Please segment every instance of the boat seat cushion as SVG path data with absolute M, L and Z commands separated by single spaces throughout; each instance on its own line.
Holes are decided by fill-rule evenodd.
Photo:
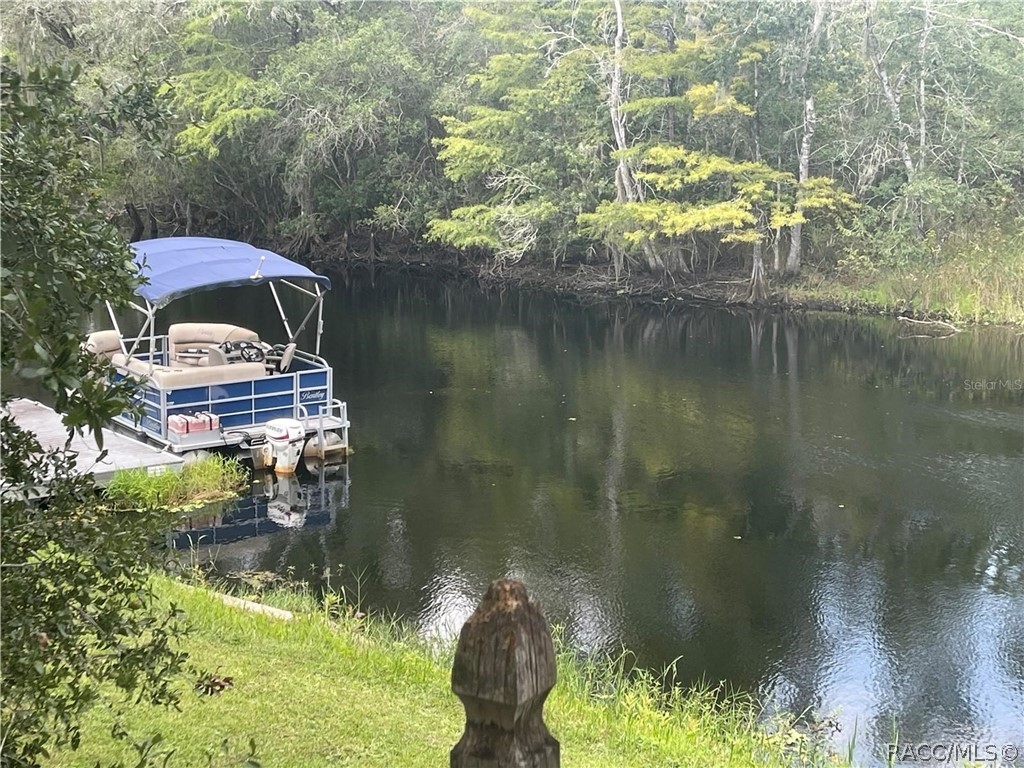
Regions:
M 208 364 L 208 360 L 201 353 L 226 341 L 260 341 L 256 332 L 240 326 L 222 323 L 207 323 L 190 322 L 169 325 L 168 332 L 169 352 L 173 361 L 178 364 L 193 366 L 203 366 Z
M 128 359 L 123 353 L 115 353 L 111 361 L 114 365 L 141 378 L 149 378 L 163 389 L 172 389 L 250 379 L 262 378 L 266 376 L 266 367 L 261 363 L 240 363 L 202 367 L 178 365 L 174 366 L 152 365 L 147 361 L 135 358 Z
M 106 330 L 91 333 L 86 339 L 84 346 L 85 350 L 99 357 L 103 357 L 110 361 L 115 354 L 122 352 L 119 333 L 115 330 Z

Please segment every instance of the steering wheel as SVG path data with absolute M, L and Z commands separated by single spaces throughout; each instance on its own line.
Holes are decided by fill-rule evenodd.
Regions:
M 246 362 L 253 362 L 262 363 L 265 359 L 265 351 L 260 347 L 247 341 L 238 342 L 239 348 L 239 354 L 242 360 Z

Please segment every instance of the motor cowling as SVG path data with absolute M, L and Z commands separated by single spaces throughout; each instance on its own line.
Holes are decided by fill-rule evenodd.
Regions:
M 274 472 L 280 475 L 290 475 L 296 471 L 302 452 L 305 435 L 305 431 L 301 421 L 294 419 L 275 419 L 267 422 L 265 429 L 266 441 L 262 448 L 265 466 L 273 466 Z

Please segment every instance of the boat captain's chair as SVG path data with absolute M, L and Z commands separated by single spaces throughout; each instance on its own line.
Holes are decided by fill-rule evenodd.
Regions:
M 225 362 L 223 354 L 218 354 L 219 345 L 228 341 L 244 341 L 259 342 L 259 337 L 257 333 L 243 327 L 224 323 L 193 323 L 174 323 L 168 327 L 169 353 L 172 361 L 177 365 L 205 366 L 221 364 Z

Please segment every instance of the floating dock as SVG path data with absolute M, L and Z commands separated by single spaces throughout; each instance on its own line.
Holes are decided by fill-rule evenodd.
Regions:
M 166 471 L 178 471 L 184 462 L 182 457 L 159 449 L 122 434 L 103 428 L 102 433 L 103 449 L 107 452 L 102 461 L 98 460 L 101 452 L 94 435 L 88 431 L 73 437 L 69 448 L 78 454 L 77 469 L 82 474 L 92 474 L 98 487 L 106 486 L 118 470 L 145 468 L 151 475 Z M 13 399 L 5 405 L 18 426 L 27 431 L 33 432 L 44 450 L 54 450 L 63 448 L 67 442 L 68 432 L 59 414 L 47 406 L 29 399 Z

